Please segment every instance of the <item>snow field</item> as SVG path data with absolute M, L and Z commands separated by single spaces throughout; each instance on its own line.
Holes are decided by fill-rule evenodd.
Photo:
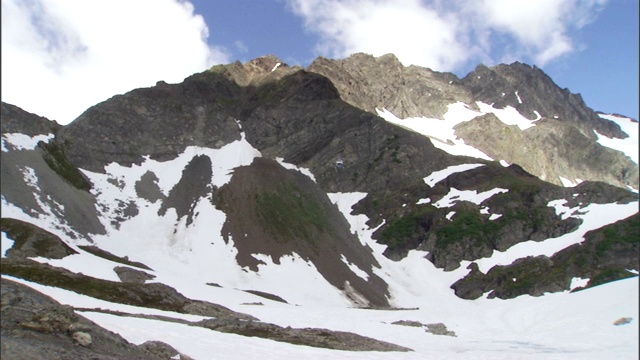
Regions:
M 638 278 L 626 279 L 578 292 L 546 294 L 538 298 L 523 296 L 505 301 L 496 299 L 461 300 L 448 286 L 467 274 L 466 263 L 454 271 L 444 272 L 425 259 L 426 252 L 414 250 L 397 263 L 381 255 L 386 247 L 373 241 L 372 235 L 384 222 L 371 229 L 366 216 L 352 214 L 352 208 L 367 193 L 333 193 L 328 195 L 349 222 L 352 231 L 363 245 L 369 246 L 381 267 L 372 270 L 389 284 L 390 301 L 395 307 L 413 310 L 377 310 L 355 309 L 339 291 L 325 281 L 313 266 L 295 254 L 281 258 L 278 266 L 267 256 L 254 254 L 263 263 L 257 273 L 240 267 L 234 258 L 237 254 L 232 237 L 225 241 L 221 232 L 226 216 L 205 197 L 195 204 L 193 223 L 187 227 L 185 217 L 179 218 L 172 208 L 159 217 L 160 204 L 137 198 L 135 184 L 148 170 L 156 174 L 160 190 L 166 195 L 179 180 L 181 171 L 195 155 L 206 155 L 212 159 L 213 173 L 212 183 L 219 186 L 229 181 L 235 167 L 250 164 L 259 153 L 243 139 L 216 150 L 191 147 L 176 159 L 162 163 L 147 159 L 143 164 L 126 167 L 110 164 L 105 175 L 85 172 L 92 179 L 108 234 L 94 236 L 97 245 L 107 251 L 151 266 L 155 281 L 167 284 L 189 298 L 210 301 L 282 326 L 323 328 L 352 332 L 409 347 L 416 351 L 407 353 L 347 352 L 299 346 L 262 339 L 220 333 L 200 328 L 156 320 L 138 319 L 85 311 L 80 314 L 138 344 L 148 340 L 160 340 L 197 359 L 209 359 L 213 355 L 228 359 L 262 358 L 267 359 L 427 359 L 633 359 L 638 354 Z M 498 264 L 507 264 L 520 257 L 539 254 L 550 255 L 583 239 L 584 233 L 636 213 L 638 203 L 593 205 L 578 209 L 568 209 L 560 199 L 550 203 L 560 215 L 581 217 L 584 222 L 577 231 L 559 238 L 521 244 L 477 262 L 483 272 Z M 60 260 L 35 259 L 93 276 L 118 282 L 112 267 L 122 265 L 92 255 L 76 247 L 87 240 L 70 238 L 54 216 L 31 217 L 2 198 L 3 217 L 17 218 L 51 230 L 80 253 Z M 203 318 L 106 302 L 67 291 L 18 280 L 66 304 L 84 308 L 100 308 L 145 314 L 160 314 L 196 321 Z M 458 337 L 436 336 L 419 328 L 391 325 L 396 320 L 412 320 L 424 323 L 444 323 Z M 448 206 L 462 199 L 478 203 L 506 189 L 495 189 L 479 194 L 464 193 L 453 189 L 440 206 Z M 140 212 L 114 229 L 108 219 L 119 210 L 112 205 L 134 201 Z M 469 170 L 482 164 L 466 164 L 459 167 L 451 167 L 424 178 L 430 187 L 455 172 Z M 281 296 L 291 304 L 273 302 L 242 290 L 257 290 Z M 612 326 L 619 317 L 633 317 L 632 325 Z M 2 232 L 2 255 L 14 244 Z M 575 279 L 571 286 L 579 286 L 585 280 Z M 246 304 L 260 301 L 264 306 Z
M 376 109 L 379 116 L 391 123 L 407 128 L 430 138 L 434 146 L 443 150 L 452 155 L 467 156 L 493 161 L 493 159 L 480 150 L 469 145 L 455 135 L 455 126 L 461 123 L 469 121 L 481 115 L 492 113 L 501 121 L 507 125 L 518 126 L 522 131 L 534 126 L 537 120 L 541 119 L 541 115 L 535 110 L 536 119 L 530 120 L 525 117 L 514 108 L 510 106 L 502 109 L 497 109 L 491 104 L 487 104 L 479 101 L 475 103 L 479 107 L 479 111 L 472 110 L 466 104 L 459 102 L 448 105 L 448 111 L 443 115 L 443 119 L 438 119 L 422 117 L 416 117 L 404 119 L 400 119 L 388 110 L 383 108 L 382 110 Z M 516 92 L 519 102 L 520 98 Z
M 600 117 L 615 122 L 621 127 L 622 131 L 629 135 L 629 137 L 624 139 L 610 138 L 595 132 L 598 138 L 598 142 L 602 145 L 622 152 L 633 160 L 637 165 L 639 162 L 638 158 L 639 156 L 638 152 L 639 140 L 639 123 L 629 118 L 613 115 L 599 114 Z

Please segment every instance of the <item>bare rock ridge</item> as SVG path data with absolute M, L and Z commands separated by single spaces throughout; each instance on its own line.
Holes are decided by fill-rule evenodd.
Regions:
M 175 84 L 160 83 L 113 97 L 86 110 L 73 123 L 63 126 L 2 102 L 2 201 L 21 210 L 27 217 L 56 224 L 43 229 L 23 219 L 2 218 L 2 231 L 15 242 L 2 261 L 2 274 L 55 286 L 107 301 L 190 314 L 216 317 L 189 326 L 334 349 L 407 351 L 400 347 L 351 334 L 320 329 L 291 329 L 268 324 L 213 303 L 188 298 L 169 285 L 154 281 L 163 277 L 143 263 L 102 250 L 97 236 L 126 228 L 125 223 L 148 210 L 173 233 L 201 224 L 200 203 L 225 214 L 210 245 L 234 245 L 230 253 L 241 272 L 260 275 L 261 265 L 278 266 L 291 257 L 304 262 L 339 295 L 357 307 L 390 309 L 393 289 L 383 265 L 390 263 L 364 243 L 332 200 L 332 193 L 365 193 L 350 215 L 366 215 L 373 240 L 386 246 L 383 256 L 400 261 L 415 249 L 427 252 L 425 259 L 446 272 L 526 241 L 541 241 L 571 233 L 583 223 L 580 218 L 560 215 L 549 203 L 562 198 L 575 213 L 592 204 L 625 204 L 639 200 L 626 186 L 638 184 L 638 167 L 627 156 L 597 144 L 595 133 L 620 138 L 626 136 L 616 124 L 600 117 L 585 105 L 580 96 L 559 88 L 540 69 L 519 63 L 478 68 L 464 78 L 415 66 L 404 67 L 393 54 L 379 57 L 357 54 L 342 60 L 319 58 L 306 69 L 289 66 L 275 56 L 217 66 Z M 638 271 L 638 214 L 587 234 L 585 241 L 550 256 L 523 258 L 483 273 L 472 264 L 467 275 L 450 285 L 461 299 L 475 299 L 484 294 L 503 299 L 567 290 L 574 277 L 589 277 L 589 287 L 629 276 L 629 269 Z M 134 345 L 96 329 L 70 309 L 48 302 L 3 278 L 3 354 L 26 349 L 43 358 L 75 343 L 67 358 L 154 358 L 158 353 L 176 355 L 161 344 Z M 438 122 L 453 103 L 460 102 L 477 111 L 479 101 L 501 108 L 511 106 L 530 119 L 537 119 L 534 127 L 524 130 L 505 124 L 490 112 L 458 126 L 455 134 L 492 157 L 513 164 L 506 167 L 495 161 L 452 155 L 436 147 L 428 137 L 390 123 L 375 114 L 382 107 L 401 117 L 426 117 Z M 113 205 L 99 203 L 100 182 L 86 172 L 109 173 L 108 164 L 118 163 L 126 173 L 147 160 L 167 161 L 189 156 L 188 147 L 220 149 L 232 143 L 244 145 L 258 156 L 230 171 L 230 182 L 214 187 L 218 159 L 203 152 L 185 159 L 170 175 L 175 181 L 170 189 L 160 188 L 164 173 L 147 170 L 125 186 L 117 174 L 106 180 L 117 189 Z M 34 261 L 29 257 L 60 258 L 83 252 L 111 262 L 120 282 L 100 279 Z M 17 306 L 20 295 L 30 299 L 61 320 L 52 324 Z M 23 150 L 9 141 L 15 133 L 31 136 L 53 134 L 53 138 Z M 295 306 L 286 295 L 239 288 L 243 295 Z M 429 184 L 424 177 L 454 165 L 477 166 Z M 495 192 L 480 203 L 450 195 L 456 192 Z M 560 186 L 559 176 L 590 180 L 571 188 Z M 91 338 L 70 330 L 77 321 Z M 291 164 L 311 171 L 312 177 L 289 168 Z M 450 332 L 437 325 L 430 332 Z M 5 308 L 13 321 L 4 321 Z
M 626 138 L 627 136 L 616 123 L 600 117 L 585 104 L 581 96 L 560 88 L 539 68 L 516 62 L 509 65 L 502 64 L 490 68 L 481 64 L 461 80 L 453 74 L 437 72 L 417 66 L 404 67 L 394 55 L 388 54 L 377 58 L 366 54 L 354 54 L 348 58 L 339 60 L 319 58 L 309 66 L 309 70 L 326 76 L 335 84 L 343 100 L 368 112 L 376 113 L 376 109 L 385 108 L 400 118 L 419 117 L 442 119 L 449 105 L 460 101 L 477 110 L 476 101 L 490 104 L 499 109 L 511 106 L 531 120 L 540 118 L 535 127 L 523 131 L 517 130 L 512 133 L 509 127 L 496 120 L 489 122 L 485 116 L 459 125 L 456 135 L 495 159 L 519 164 L 529 172 L 547 181 L 561 185 L 560 177 L 604 181 L 614 185 L 638 187 L 638 166 L 626 156 L 617 151 L 602 147 L 596 141 L 595 132 L 613 138 Z M 572 148 L 572 151 L 561 150 L 550 154 L 543 151 L 560 143 Z M 557 140 L 561 133 L 576 133 L 567 139 Z M 601 163 L 614 164 L 609 168 L 603 170 Z M 599 161 L 589 160 L 595 155 Z M 537 148 L 537 153 L 528 150 Z
M 639 201 L 637 193 L 627 190 L 638 183 L 638 166 L 621 153 L 598 145 L 595 133 L 620 138 L 626 136 L 615 123 L 600 117 L 585 105 L 580 96 L 559 88 L 540 69 L 517 63 L 492 67 L 480 66 L 464 78 L 415 66 L 404 67 L 393 54 L 379 57 L 357 54 L 342 60 L 319 58 L 306 69 L 290 66 L 271 54 L 248 62 L 216 66 L 176 84 L 158 83 L 153 87 L 137 89 L 94 105 L 65 127 L 9 104 L 2 103 L 3 150 L 1 161 L 3 207 L 19 219 L 3 215 L 0 224 L 4 235 L 13 242 L 0 263 L 2 275 L 69 290 L 104 301 L 215 318 L 194 322 L 162 316 L 162 321 L 297 344 L 343 350 L 405 351 L 409 349 L 354 334 L 315 328 L 293 329 L 267 323 L 212 302 L 190 299 L 160 280 L 166 272 L 130 253 L 107 252 L 102 234 L 124 235 L 129 242 L 141 241 L 130 228 L 140 219 L 162 227 L 141 245 L 168 246 L 161 251 L 173 252 L 165 237 L 187 246 L 193 233 L 208 248 L 226 250 L 210 254 L 212 263 L 219 255 L 238 272 L 260 280 L 262 266 L 276 267 L 293 258 L 341 300 L 357 307 L 391 309 L 396 273 L 384 269 L 416 249 L 428 253 L 422 260 L 448 272 L 469 261 L 468 274 L 449 285 L 461 299 L 476 299 L 484 294 L 503 299 L 568 290 L 573 277 L 590 278 L 588 287 L 631 276 L 629 269 L 638 271 L 639 219 L 637 214 L 585 234 L 584 241 L 549 256 L 528 257 L 482 272 L 475 261 L 527 241 L 542 241 L 571 233 L 584 223 L 582 218 L 559 213 L 550 202 L 561 200 L 574 215 L 594 204 L 626 204 Z M 112 316 L 157 318 L 108 310 L 68 308 L 5 277 L 2 281 L 2 354 L 40 358 L 155 359 L 182 356 L 162 342 L 134 345 L 82 318 L 82 311 L 104 312 Z M 456 134 L 497 161 L 452 155 L 435 146 L 428 137 L 381 119 L 375 110 L 385 108 L 400 117 L 424 117 L 437 122 L 456 101 L 479 112 L 479 101 L 499 108 L 511 106 L 536 124 L 525 130 L 505 124 L 490 112 L 456 126 Z M 117 278 L 106 280 L 37 261 L 29 258 L 59 259 L 83 256 L 109 264 Z M 278 290 L 227 286 L 223 275 L 206 273 L 206 290 L 234 291 L 285 307 L 298 305 Z M 226 169 L 210 149 L 243 149 L 252 153 L 250 160 Z M 362 195 L 349 214 L 332 201 L 342 195 Z M 454 335 L 442 324 L 405 323 L 435 333 Z M 426 180 L 436 172 L 460 165 L 471 167 L 437 180 Z M 176 167 L 138 171 L 150 158 Z M 574 187 L 561 187 L 559 176 L 588 180 Z M 369 222 L 354 230 L 348 217 L 365 214 Z M 195 258 L 192 247 L 184 246 L 185 265 Z M 477 203 L 461 194 L 492 194 Z M 209 215 L 221 213 L 218 224 L 204 224 Z M 216 175 L 230 176 L 227 183 L 214 185 Z M 18 141 L 33 142 L 23 149 Z M 101 196 L 112 190 L 106 203 Z M 359 236 L 373 230 L 372 238 Z
M 400 61 L 391 53 L 377 58 L 370 55 L 358 53 L 341 60 L 334 60 L 321 57 L 317 59 L 309 66 L 308 70 L 326 76 L 333 82 L 340 93 L 341 98 L 353 105 L 364 110 L 375 114 L 377 109 L 385 108 L 401 118 L 423 116 L 440 119 L 447 110 L 447 105 L 460 101 L 466 103 L 472 103 L 473 95 L 454 74 L 436 72 L 426 68 L 415 66 L 404 67 Z

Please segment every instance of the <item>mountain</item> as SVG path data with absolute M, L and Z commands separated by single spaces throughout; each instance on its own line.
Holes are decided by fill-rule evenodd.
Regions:
M 248 358 L 258 349 L 269 349 L 268 357 L 367 358 L 371 356 L 462 358 L 469 351 L 486 351 L 487 358 L 544 357 L 549 352 L 577 358 L 629 357 L 637 352 L 637 326 L 622 326 L 637 319 L 638 252 L 640 248 L 638 205 L 637 120 L 594 112 L 578 96 L 558 87 L 540 69 L 519 63 L 491 67 L 481 66 L 463 78 L 414 66 L 404 67 L 392 54 L 379 57 L 359 53 L 342 60 L 319 58 L 307 68 L 289 66 L 272 54 L 246 63 L 221 64 L 174 85 L 163 82 L 113 97 L 91 107 L 70 124 L 64 126 L 2 102 L 2 355 L 15 358 L 27 352 L 30 358 L 152 358 L 208 358 L 213 350 L 229 358 Z M 194 346 L 193 337 L 210 339 Z

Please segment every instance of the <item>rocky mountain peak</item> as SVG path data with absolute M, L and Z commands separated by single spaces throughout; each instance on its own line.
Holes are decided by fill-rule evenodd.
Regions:
M 77 316 L 85 314 L 98 324 L 122 322 L 131 333 L 139 333 L 132 320 L 154 321 L 155 340 L 176 338 L 171 334 L 210 330 L 333 349 L 378 351 L 366 337 L 335 330 L 352 322 L 356 333 L 374 327 L 376 336 L 402 345 L 381 347 L 393 351 L 415 345 L 431 350 L 436 343 L 419 335 L 408 340 L 395 324 L 423 327 L 432 334 L 449 332 L 440 320 L 455 325 L 461 334 L 487 329 L 479 312 L 503 321 L 501 333 L 488 336 L 486 342 L 514 331 L 509 319 L 534 319 L 517 334 L 520 345 L 555 335 L 559 328 L 581 339 L 566 350 L 583 349 L 584 341 L 603 320 L 602 311 L 620 306 L 622 297 L 637 312 L 633 298 L 613 294 L 605 304 L 597 297 L 571 296 L 568 292 L 638 275 L 638 195 L 625 187 L 638 184 L 638 165 L 621 152 L 600 144 L 594 137 L 613 122 L 597 116 L 577 96 L 557 87 L 540 69 L 519 63 L 489 67 L 482 65 L 463 79 L 417 66 L 404 67 L 394 55 L 357 54 L 342 60 L 319 58 L 308 68 L 290 67 L 274 56 L 217 66 L 172 85 L 160 81 L 154 87 L 137 89 L 92 106 L 65 127 L 8 104 L 2 103 L 2 356 L 40 358 L 95 358 L 104 344 L 121 344 L 124 340 L 110 336 Z M 83 308 L 60 308 L 4 278 L 5 274 L 47 293 L 59 287 L 85 296 L 62 299 Z M 231 338 L 199 332 L 185 337 L 180 347 L 190 351 L 194 338 L 215 340 L 202 359 Z M 104 358 L 150 358 L 134 345 L 106 351 Z M 487 299 L 537 296 L 550 292 L 567 293 L 500 303 L 503 314 Z M 72 345 L 78 325 L 95 344 Z M 439 352 L 416 353 L 416 358 L 449 356 L 450 341 Z M 590 305 L 586 308 L 548 306 L 557 299 Z M 294 349 L 252 342 L 258 351 L 287 351 Z M 128 314 L 119 303 L 155 310 Z M 309 356 L 308 349 L 296 345 L 294 358 Z M 530 314 L 531 309 L 556 309 L 557 314 Z M 574 186 L 560 184 L 562 178 L 586 180 Z M 461 335 L 462 347 L 483 348 Z M 542 357 L 548 357 L 548 344 L 535 344 Z M 313 328 L 292 328 L 291 318 L 302 325 L 315 324 Z M 601 352 L 619 354 L 618 342 Z M 240 335 L 229 348 L 244 349 Z M 563 326 L 547 326 L 561 314 Z M 461 144 L 476 152 L 451 151 Z M 163 358 L 184 358 L 173 350 Z M 616 310 L 610 321 L 636 312 L 618 314 Z M 200 322 L 181 315 L 207 317 Z M 630 332 L 624 342 L 636 344 Z M 24 339 L 35 352 L 25 352 Z M 432 317 L 436 324 L 419 323 Z
M 226 65 L 217 65 L 211 68 L 209 71 L 223 74 L 234 81 L 241 86 L 257 86 L 267 82 L 278 80 L 284 76 L 300 70 L 300 67 L 291 67 L 275 55 L 267 55 L 249 61 L 243 64 L 239 61 Z
M 309 71 L 315 72 L 327 77 L 333 82 L 340 93 L 341 98 L 347 102 L 366 111 L 376 114 L 376 109 L 385 108 L 402 118 L 421 116 L 440 118 L 447 110 L 447 105 L 457 101 L 470 102 L 471 98 L 469 91 L 460 85 L 460 81 L 454 74 L 434 72 L 430 69 L 416 66 L 405 67 L 392 53 L 378 57 L 366 54 L 359 53 L 342 60 L 333 60 L 325 58 L 318 58 L 308 67 Z
M 3 102 L 2 101 L 0 117 L 2 118 L 1 125 L 0 124 L 2 133 L 21 133 L 26 135 L 33 136 L 50 133 L 55 134 L 62 126 L 56 122 L 26 111 L 17 106 Z
M 585 136 L 594 139 L 593 129 L 608 137 L 626 138 L 627 136 L 618 125 L 601 118 L 585 104 L 580 94 L 573 94 L 566 88 L 562 89 L 545 73 L 540 68 L 517 62 L 510 64 L 501 64 L 491 67 L 481 65 L 462 79 L 462 83 L 467 86 L 472 93 L 475 101 L 481 101 L 490 104 L 497 108 L 514 107 L 524 116 L 532 120 L 541 117 L 552 118 L 570 122 L 577 126 Z

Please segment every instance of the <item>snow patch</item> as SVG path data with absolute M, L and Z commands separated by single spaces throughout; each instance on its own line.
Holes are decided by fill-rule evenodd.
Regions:
M 478 101 L 476 102 L 481 112 L 486 113 L 493 113 L 502 122 L 507 125 L 514 125 L 518 126 L 521 130 L 525 130 L 531 127 L 535 126 L 534 122 L 528 119 L 519 113 L 514 107 L 508 106 L 502 109 L 496 109 L 491 105 Z
M 11 146 L 15 150 L 35 150 L 37 144 L 41 141 L 48 143 L 56 136 L 51 133 L 44 135 L 29 136 L 24 134 L 18 133 L 3 133 L 2 136 L 2 152 L 6 152 L 10 151 L 7 145 Z
M 450 166 L 444 169 L 436 171 L 432 173 L 428 176 L 424 178 L 424 182 L 431 187 L 453 174 L 470 170 L 483 166 L 484 164 L 475 163 L 477 164 L 466 164 L 456 165 Z
M 460 201 L 467 201 L 479 205 L 483 202 L 488 199 L 494 195 L 501 193 L 505 193 L 509 191 L 508 189 L 496 188 L 483 192 L 478 193 L 476 190 L 460 190 L 453 188 L 451 188 L 448 194 L 434 204 L 435 207 L 442 208 L 447 208 L 452 206 L 456 203 Z
M 454 126 L 463 122 L 469 121 L 482 114 L 476 111 L 469 109 L 467 105 L 460 102 L 448 105 L 448 111 L 443 115 L 443 119 L 439 119 L 423 117 L 417 117 L 404 119 L 400 119 L 386 109 L 381 110 L 376 109 L 378 115 L 387 121 L 396 125 L 412 130 L 429 138 L 434 146 L 453 155 L 467 156 L 479 158 L 487 160 L 494 160 L 481 151 L 465 143 L 463 139 L 458 138 L 455 134 Z
M 277 62 L 273 68 L 272 68 L 271 72 L 275 71 L 281 64 L 280 62 Z
M 359 277 L 366 281 L 368 281 L 369 277 L 369 275 L 364 271 L 357 266 L 357 265 L 350 263 L 343 253 L 342 255 L 341 253 L 341 261 L 348 266 L 351 271 Z
M 624 139 L 612 138 L 602 135 L 597 132 L 595 132 L 597 136 L 597 140 L 600 145 L 622 152 L 638 165 L 639 161 L 639 156 L 638 152 L 639 140 L 639 123 L 629 118 L 613 115 L 597 114 L 602 118 L 612 121 L 619 125 L 623 132 L 630 136 Z
M 568 179 L 561 176 L 558 176 L 561 182 L 564 187 L 574 187 L 583 182 L 581 179 L 576 179 L 573 181 Z
M 278 157 L 277 156 L 276 160 L 280 165 L 287 169 L 292 169 L 302 173 L 303 174 L 307 176 L 315 182 L 316 182 L 316 179 L 313 173 L 308 168 L 300 167 L 290 163 L 284 162 L 284 158 Z
M 515 95 L 517 98 L 518 103 L 521 104 L 523 103 L 522 100 L 518 94 L 518 91 L 515 91 Z
M 584 235 L 589 231 L 594 230 L 628 217 L 638 212 L 638 202 L 633 202 L 626 204 L 591 204 L 581 209 L 579 213 L 564 206 L 565 200 L 550 201 L 549 206 L 555 207 L 557 214 L 565 218 L 571 216 L 583 220 L 582 224 L 573 232 L 554 238 L 550 238 L 543 241 L 533 241 L 531 240 L 513 245 L 512 247 L 503 252 L 494 250 L 490 257 L 480 259 L 475 261 L 478 265 L 480 270 L 485 273 L 496 265 L 508 265 L 517 259 L 529 256 L 537 256 L 541 255 L 550 256 L 567 247 L 584 241 Z M 463 262 L 462 268 L 466 267 L 470 262 Z
M 446 219 L 451 221 L 456 212 L 454 211 L 452 211 L 446 214 Z
M 48 264 L 55 267 L 61 267 L 76 273 L 79 273 L 96 278 L 111 281 L 120 282 L 120 279 L 114 271 L 114 267 L 119 266 L 123 266 L 122 264 L 113 262 L 108 260 L 100 261 L 89 259 L 91 257 L 95 257 L 93 254 L 86 253 L 68 255 L 61 259 L 52 259 L 41 257 L 29 258 L 40 263 Z
M 7 251 L 11 249 L 13 246 L 15 242 L 13 239 L 8 238 L 6 232 L 2 231 L 1 233 L 0 244 L 0 257 L 4 258 L 8 256 L 6 256 Z
M 577 277 L 573 277 L 570 284 L 570 291 L 572 291 L 578 288 L 581 288 L 587 286 L 588 282 L 589 284 L 590 279 L 586 278 L 587 279 Z
M 558 199 L 547 202 L 547 207 L 554 207 L 557 216 L 561 216 L 562 221 L 563 220 L 567 219 L 572 216 L 577 217 L 578 212 L 581 208 L 579 206 L 572 208 L 567 207 L 563 204 L 567 204 L 567 200 L 563 199 Z

